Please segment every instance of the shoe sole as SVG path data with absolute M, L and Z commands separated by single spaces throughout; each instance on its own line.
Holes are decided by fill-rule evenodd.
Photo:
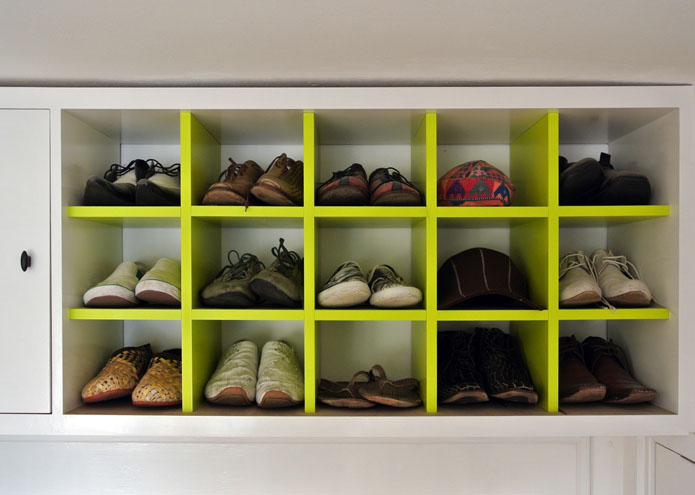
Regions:
M 341 283 L 318 293 L 318 304 L 323 307 L 338 308 L 349 307 L 361 304 L 367 301 L 371 297 L 371 292 L 367 283 L 359 280 L 354 280 Z
M 369 201 L 369 196 L 367 192 L 355 186 L 339 186 L 323 194 L 318 201 L 318 205 L 325 206 L 361 206 L 368 205 Z
M 536 392 L 520 389 L 515 389 L 497 394 L 492 394 L 491 397 L 511 402 L 519 403 L 534 404 L 538 402 L 538 396 Z
M 224 389 L 214 397 L 206 399 L 210 402 L 219 405 L 234 406 L 247 406 L 252 404 L 252 402 L 249 398 L 244 389 L 240 387 L 229 387 Z
M 277 408 L 290 407 L 295 406 L 301 404 L 302 401 L 297 401 L 293 399 L 287 394 L 283 392 L 279 391 L 268 391 L 264 396 L 262 400 L 257 404 L 261 408 Z
M 250 284 L 251 289 L 255 294 L 266 302 L 288 307 L 297 307 L 301 306 L 301 301 L 295 300 L 291 298 L 272 283 L 262 279 L 255 279 Z
M 422 301 L 422 294 L 420 290 L 414 287 L 404 286 L 398 286 L 385 289 L 375 293 L 370 297 L 369 301 L 372 306 L 383 308 L 402 308 L 416 305 Z
M 93 403 L 106 401 L 120 398 L 131 395 L 134 389 L 120 389 L 106 392 L 88 397 L 83 397 L 82 401 L 86 403 Z
M 284 193 L 278 189 L 268 185 L 263 184 L 261 185 L 255 185 L 251 190 L 251 194 L 255 196 L 258 199 L 269 205 L 278 206 L 302 206 L 295 203 Z
M 181 405 L 182 401 L 178 400 L 176 401 L 160 402 L 138 401 L 132 401 L 132 405 L 140 407 L 168 407 L 172 406 Z
M 648 299 L 642 291 L 632 291 L 605 299 L 614 306 L 633 307 L 642 307 L 649 306 L 651 302 L 651 298 Z
M 113 285 L 107 285 L 90 288 L 84 295 L 83 300 L 86 307 L 111 307 L 116 308 L 137 306 L 138 302 L 134 292 L 121 286 Z
M 152 304 L 170 306 L 180 306 L 181 302 L 180 297 L 180 290 L 168 283 L 157 280 L 146 280 L 138 283 L 135 293 L 137 298 Z
M 480 390 L 478 391 L 466 391 L 460 392 L 445 400 L 441 401 L 444 404 L 468 404 L 485 402 L 489 401 L 489 397 L 485 391 Z
M 212 307 L 231 308 L 251 307 L 255 304 L 255 300 L 252 300 L 242 293 L 238 292 L 231 292 L 208 298 L 203 298 L 202 301 L 204 305 Z
M 605 403 L 616 404 L 635 404 L 640 403 L 649 402 L 653 401 L 656 396 L 656 391 L 648 390 L 642 390 L 633 392 L 626 396 L 619 399 L 608 399 L 604 400 Z
M 600 383 L 595 386 L 587 387 L 583 388 L 572 394 L 558 399 L 562 403 L 581 403 L 601 401 L 605 398 L 606 392 L 606 387 Z
M 567 307 L 583 306 L 597 303 L 601 302 L 601 296 L 593 291 L 587 291 L 579 294 L 571 298 L 566 299 L 559 302 L 560 306 Z
M 397 191 L 390 191 L 382 194 L 375 200 L 370 201 L 370 206 L 422 206 L 422 201 L 419 194 L 399 190 Z

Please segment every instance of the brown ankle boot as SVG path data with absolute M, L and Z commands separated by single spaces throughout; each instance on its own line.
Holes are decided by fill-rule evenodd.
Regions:
M 570 337 L 560 337 L 559 342 L 559 401 L 567 403 L 578 403 L 598 401 L 603 400 L 606 394 L 606 386 L 600 383 L 590 372 L 585 365 L 584 356 L 581 345 L 576 339 L 574 335 Z

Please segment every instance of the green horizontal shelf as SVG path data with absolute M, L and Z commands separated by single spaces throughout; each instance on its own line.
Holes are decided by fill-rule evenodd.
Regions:
M 315 320 L 320 321 L 426 321 L 426 311 L 423 309 L 315 309 Z
M 619 308 L 612 310 L 605 308 L 592 308 L 558 309 L 558 320 L 640 320 L 663 319 L 669 319 L 670 314 L 668 308 L 658 307 L 650 307 L 646 308 Z
M 501 218 L 540 218 L 547 217 L 550 209 L 546 206 L 519 206 L 497 207 L 492 206 L 482 207 L 469 207 L 445 206 L 436 208 L 436 214 L 438 218 L 468 218 L 475 219 L 480 218 L 484 219 Z
M 96 206 L 68 206 L 67 213 L 69 218 L 78 218 L 103 223 L 117 225 L 160 225 L 178 224 L 178 220 L 181 216 L 181 207 L 175 207 L 125 206 L 118 207 Z
M 470 310 L 438 310 L 436 314 L 438 321 L 544 321 L 549 319 L 549 312 L 546 310 L 520 309 L 472 309 Z
M 73 308 L 69 310 L 69 318 L 75 320 L 79 319 L 84 320 L 179 320 L 183 317 L 181 309 L 141 308 Z
M 320 218 L 417 218 L 425 218 L 427 214 L 427 209 L 423 206 L 416 207 L 380 206 L 316 206 L 314 209 L 314 216 Z
M 557 207 L 557 213 L 563 223 L 578 221 L 584 222 L 591 221 L 599 221 L 609 223 L 622 223 L 632 221 L 636 221 L 660 217 L 666 217 L 670 215 L 670 205 L 624 205 L 622 206 L 561 206 Z
M 304 207 L 266 206 L 250 206 L 247 208 L 243 206 L 209 206 L 195 205 L 191 207 L 191 213 L 192 217 L 198 217 L 214 219 L 231 218 L 303 218 L 304 214 Z
M 303 309 L 264 309 L 260 308 L 246 309 L 223 309 L 205 308 L 203 309 L 192 309 L 191 315 L 193 320 L 278 320 L 282 321 L 297 320 L 305 320 L 305 313 Z

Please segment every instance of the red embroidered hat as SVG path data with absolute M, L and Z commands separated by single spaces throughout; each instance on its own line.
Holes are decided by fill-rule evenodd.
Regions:
M 458 165 L 438 179 L 438 206 L 508 206 L 512 203 L 515 193 L 515 189 L 509 178 L 497 168 L 482 160 L 477 160 Z

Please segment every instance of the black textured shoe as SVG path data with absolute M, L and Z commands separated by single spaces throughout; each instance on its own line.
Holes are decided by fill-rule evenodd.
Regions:
M 596 205 L 644 205 L 649 203 L 651 198 L 651 188 L 649 180 L 645 175 L 629 171 L 616 171 L 611 163 L 611 155 L 605 153 L 601 153 L 599 162 L 602 168 L 603 174 L 603 181 L 599 190 L 587 200 L 587 204 Z
M 146 176 L 138 181 L 135 196 L 135 202 L 137 206 L 180 206 L 180 164 L 177 163 L 165 168 L 159 161 L 150 158 L 147 162 L 149 166 Z
M 478 344 L 477 360 L 485 381 L 486 390 L 491 397 L 514 402 L 534 404 L 538 401 L 538 396 L 527 368 L 520 348 L 511 336 L 496 328 L 489 329 L 479 328 L 475 331 Z
M 568 163 L 564 157 L 560 157 L 559 164 L 560 169 L 559 182 L 559 203 L 562 205 L 584 205 L 592 196 L 598 192 L 602 185 L 604 180 L 604 174 L 600 163 L 592 158 L 586 158 L 574 163 Z
M 251 290 L 264 301 L 270 304 L 292 307 L 298 307 L 302 306 L 303 286 L 303 260 L 295 251 L 288 251 L 284 244 L 284 239 L 281 238 L 279 246 L 272 249 L 272 253 L 276 258 L 272 265 L 254 276 L 250 284 Z
M 437 354 L 438 398 L 439 402 L 447 404 L 463 404 L 483 402 L 490 400 L 482 386 L 483 380 L 476 366 L 475 357 L 475 334 L 462 331 L 444 331 L 437 334 Z
M 117 164 L 112 164 L 103 177 L 90 176 L 86 184 L 83 202 L 84 206 L 134 206 L 136 202 L 136 183 L 145 177 L 149 169 L 148 163 L 141 159 L 136 159 L 124 166 Z
M 241 255 L 235 250 L 229 250 L 228 255 L 229 263 L 218 272 L 213 281 L 202 290 L 200 296 L 204 305 L 214 307 L 232 308 L 253 306 L 257 299 L 250 287 L 250 280 L 266 266 L 254 255 L 249 253 Z M 232 253 L 236 254 L 237 259 L 236 263 L 232 258 Z

